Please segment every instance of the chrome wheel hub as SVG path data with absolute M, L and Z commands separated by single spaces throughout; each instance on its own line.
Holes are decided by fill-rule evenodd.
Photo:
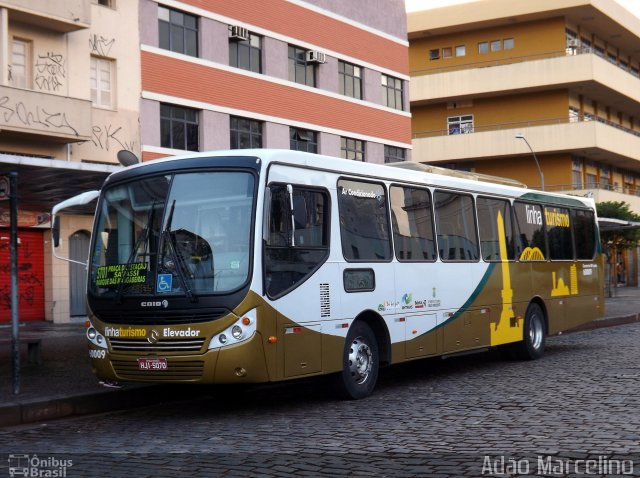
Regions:
M 351 344 L 348 357 L 348 367 L 352 377 L 357 384 L 361 384 L 365 382 L 369 376 L 372 368 L 372 354 L 371 349 L 368 344 L 364 341 L 362 337 L 356 337 Z
M 535 314 L 531 319 L 529 334 L 530 342 L 534 350 L 538 350 L 541 346 L 543 341 L 544 335 L 544 327 L 541 319 Z

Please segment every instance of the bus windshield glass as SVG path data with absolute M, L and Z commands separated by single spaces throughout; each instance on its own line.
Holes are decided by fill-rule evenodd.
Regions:
M 249 278 L 251 251 L 251 233 L 254 213 L 255 179 L 251 173 L 223 171 L 173 174 L 149 177 L 111 187 L 105 190 L 97 213 L 95 236 L 91 255 L 89 292 L 96 296 L 118 300 L 125 296 L 186 296 L 193 300 L 201 295 L 230 293 L 245 285 Z

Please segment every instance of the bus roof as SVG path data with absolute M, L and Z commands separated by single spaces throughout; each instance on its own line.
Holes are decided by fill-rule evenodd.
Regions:
M 108 179 L 118 180 L 120 175 L 142 174 L 151 173 L 162 164 L 164 170 L 168 164 L 188 159 L 193 160 L 220 157 L 253 157 L 261 159 L 263 169 L 274 163 L 294 165 L 306 168 L 334 172 L 338 174 L 349 174 L 381 180 L 410 182 L 416 184 L 465 190 L 483 194 L 493 194 L 571 206 L 585 206 L 595 209 L 595 202 L 590 198 L 529 189 L 522 183 L 505 178 L 451 170 L 413 162 L 382 164 L 369 163 L 304 152 L 280 149 L 236 149 L 201 152 L 193 152 L 182 155 L 163 158 L 130 166 L 121 171 L 113 173 Z

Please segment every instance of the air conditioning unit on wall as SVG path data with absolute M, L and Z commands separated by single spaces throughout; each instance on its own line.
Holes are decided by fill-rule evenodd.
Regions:
M 248 29 L 243 27 L 237 26 L 231 26 L 230 31 L 230 37 L 231 39 L 240 40 L 249 40 L 249 33 Z
M 326 63 L 326 57 L 325 53 L 321 53 L 323 52 L 309 50 L 309 51 L 306 52 L 306 61 L 309 63 L 317 63 L 319 64 Z

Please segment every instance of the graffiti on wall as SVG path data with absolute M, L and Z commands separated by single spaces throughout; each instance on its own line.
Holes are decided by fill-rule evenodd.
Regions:
M 45 91 L 57 91 L 63 86 L 63 82 L 66 77 L 65 60 L 63 55 L 50 52 L 39 55 L 35 65 L 35 73 L 34 82 L 38 89 Z
M 40 129 L 44 128 L 61 132 L 67 134 L 79 135 L 78 131 L 69 122 L 64 112 L 50 111 L 39 105 L 33 106 L 29 106 L 21 101 L 14 102 L 9 96 L 2 96 L 0 99 L 0 123 L 23 127 L 34 127 Z
M 94 34 L 90 36 L 89 41 L 91 52 L 93 54 L 101 56 L 109 56 L 112 47 L 115 42 L 115 38 L 107 38 L 100 35 Z
M 33 265 L 30 258 L 33 254 L 29 249 L 28 242 L 19 248 L 21 257 L 19 262 L 18 271 L 18 283 L 20 284 L 19 297 L 19 302 L 22 303 L 32 305 L 36 299 L 36 290 L 42 287 L 43 283 L 33 269 Z M 11 309 L 11 288 L 9 283 L 0 287 L 0 309 Z M 0 274 L 4 274 L 9 275 L 11 266 L 8 261 L 0 265 Z M 9 248 L 9 243 L 6 241 L 0 241 L 0 253 L 9 254 L 4 250 Z
M 115 126 L 110 123 L 103 125 L 93 125 L 91 129 L 91 143 L 98 149 L 106 151 L 119 150 L 123 149 L 131 151 L 135 149 L 136 143 L 135 141 L 126 139 L 122 126 Z M 88 142 L 83 142 L 82 144 L 88 144 Z

